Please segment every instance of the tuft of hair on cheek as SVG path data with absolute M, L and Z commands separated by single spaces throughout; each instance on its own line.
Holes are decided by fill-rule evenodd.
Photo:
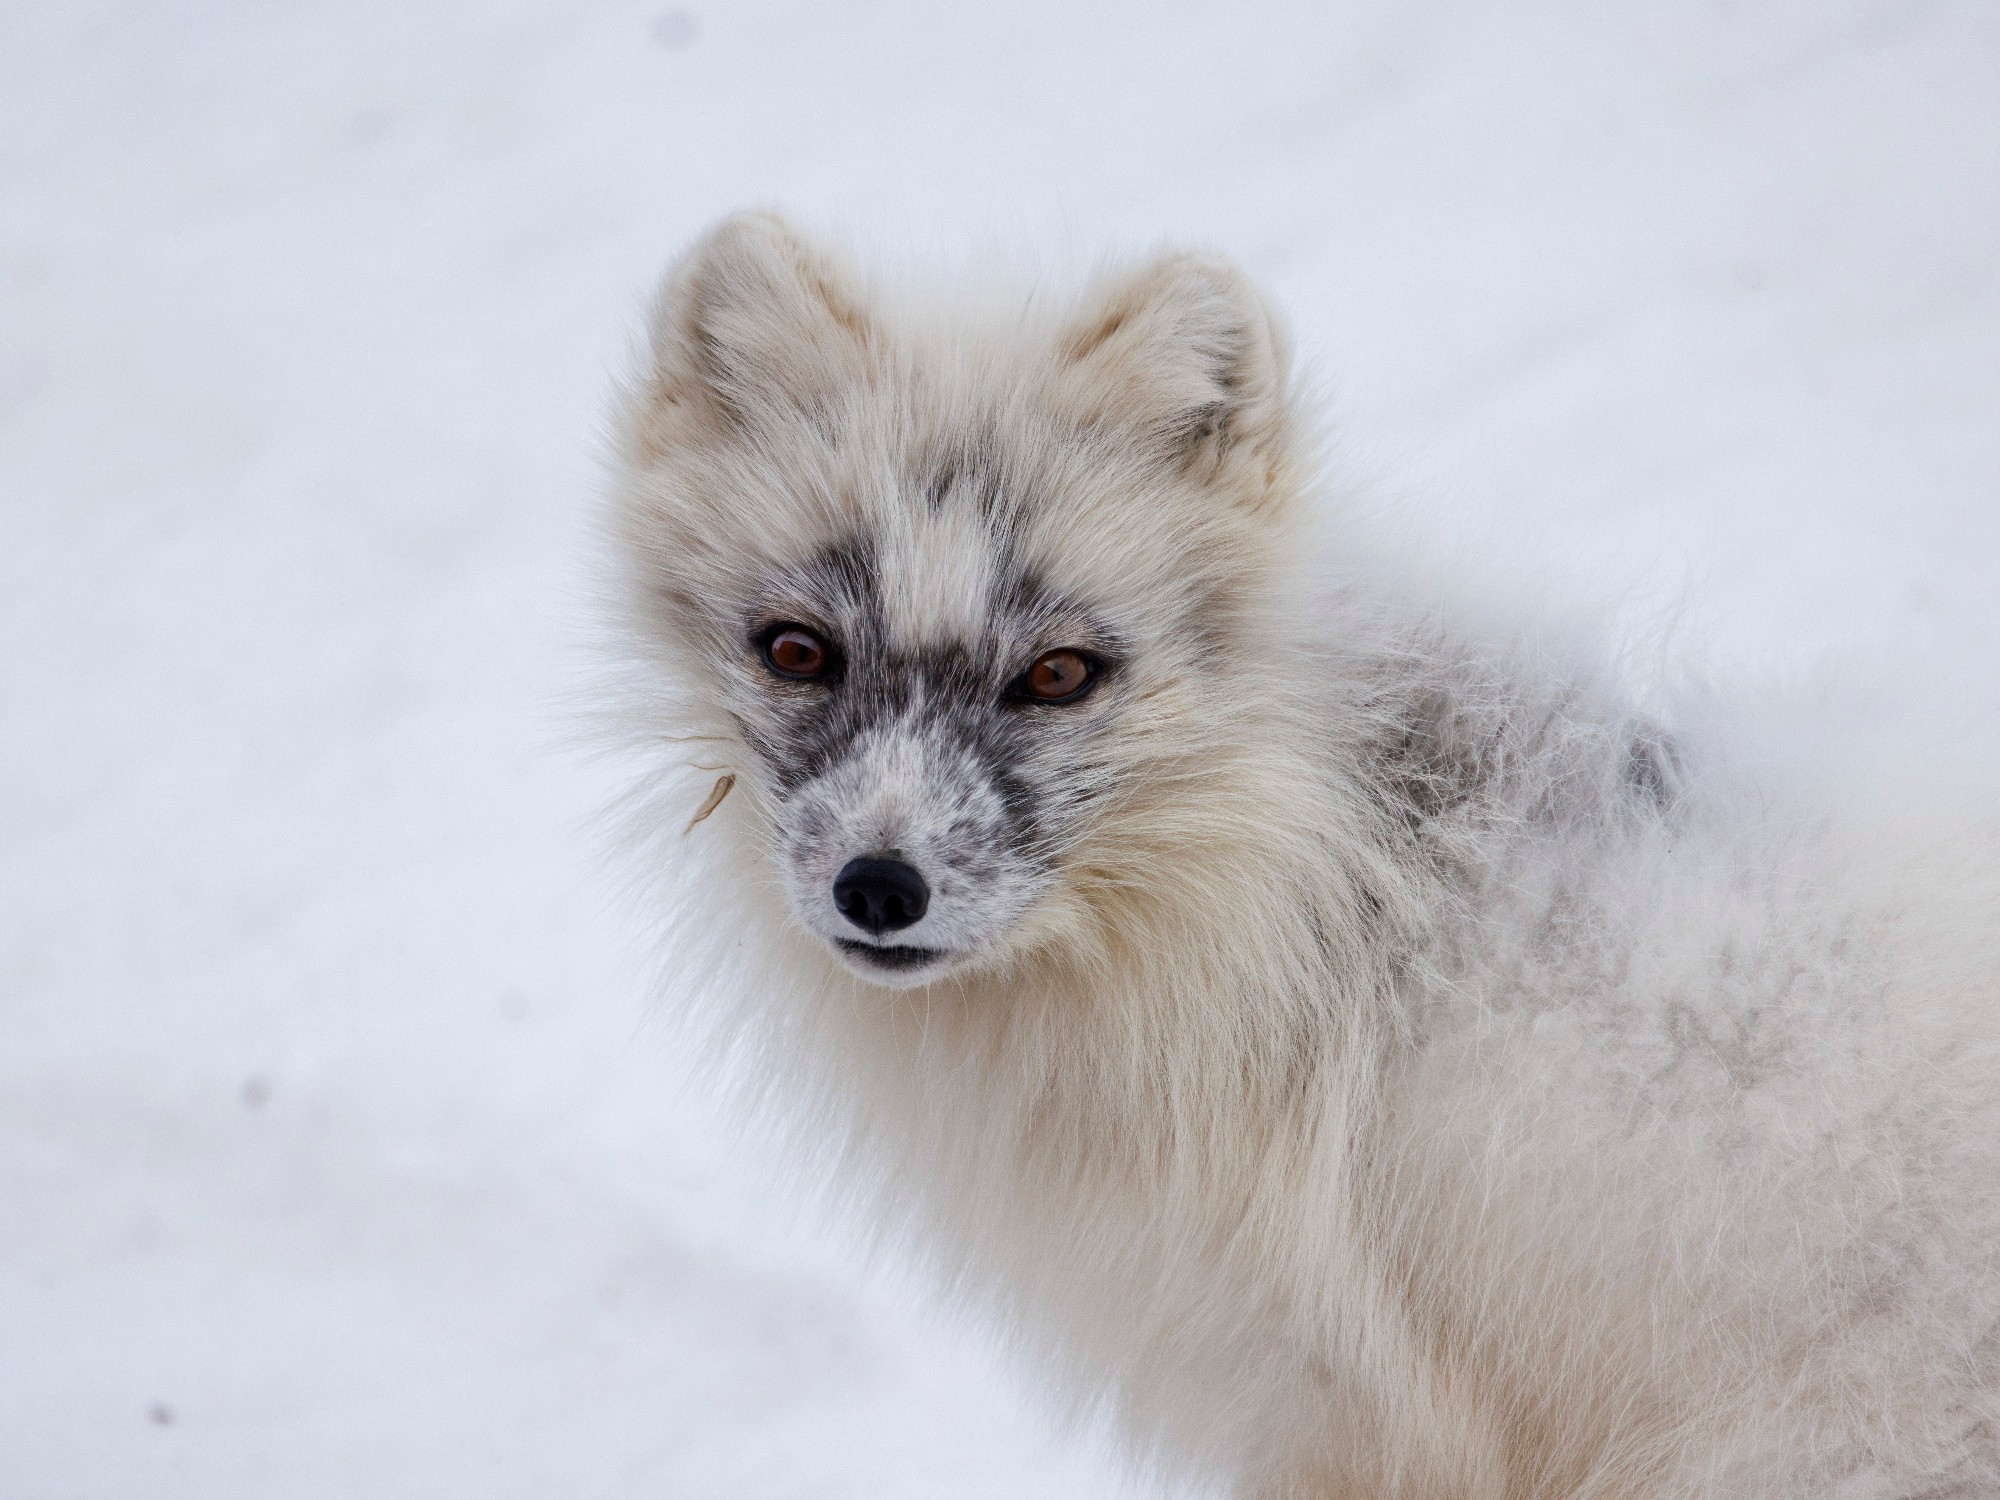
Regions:
M 709 818 L 728 796 L 736 784 L 737 776 L 732 772 L 725 772 L 718 776 L 712 788 L 688 822 L 684 833 L 691 833 L 695 827 Z

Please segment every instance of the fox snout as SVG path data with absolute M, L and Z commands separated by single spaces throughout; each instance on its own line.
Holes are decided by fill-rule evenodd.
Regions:
M 850 923 L 873 936 L 910 927 L 922 918 L 928 906 L 929 888 L 920 871 L 891 852 L 887 855 L 855 858 L 843 866 L 832 886 L 834 905 Z
M 897 987 L 930 982 L 969 963 L 991 961 L 1009 946 L 1018 921 L 1048 877 L 1027 840 L 1026 817 L 1046 802 L 1014 761 L 954 721 L 954 706 L 927 701 L 916 709 L 860 726 L 845 743 L 829 748 L 818 774 L 773 798 L 779 837 L 775 848 L 792 914 L 860 976 Z

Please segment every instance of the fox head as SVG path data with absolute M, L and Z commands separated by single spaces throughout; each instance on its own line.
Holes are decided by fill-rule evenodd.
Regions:
M 700 735 L 707 763 L 737 778 L 730 820 L 707 834 L 740 839 L 762 867 L 765 907 L 740 920 L 796 923 L 849 971 L 886 987 L 1003 969 L 1041 951 L 1100 940 L 1103 912 L 1165 858 L 1200 882 L 1199 823 L 1189 803 L 1228 757 L 1271 674 L 1266 578 L 1280 553 L 1291 466 L 1285 351 L 1272 319 L 1238 271 L 1208 256 L 1169 256 L 1100 282 L 1064 316 L 1030 313 L 974 329 L 894 319 L 839 262 L 772 216 L 727 220 L 670 269 L 652 314 L 649 364 L 626 405 L 619 530 L 649 657 L 676 682 L 682 732 Z

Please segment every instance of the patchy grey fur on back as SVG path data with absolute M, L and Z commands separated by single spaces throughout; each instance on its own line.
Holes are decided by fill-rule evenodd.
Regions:
M 2000 879 L 1989 843 L 1905 803 L 1825 808 L 1634 710 L 1584 656 L 1531 651 L 1316 530 L 1282 333 L 1241 275 L 1214 257 L 1173 256 L 1104 277 L 1066 305 L 955 323 L 902 309 L 777 219 L 750 215 L 721 225 L 670 272 L 654 311 L 649 364 L 624 405 L 618 513 L 640 738 L 663 752 L 638 814 L 672 867 L 677 997 L 717 1040 L 753 1056 L 768 1100 L 838 1176 L 1033 1347 L 1079 1403 L 1108 1402 L 1142 1455 L 1264 1500 L 1322 1497 L 2000 1496 L 2000 1073 L 1995 1012 Z M 930 904 L 896 940 L 920 957 L 884 970 L 831 894 L 848 861 L 882 854 L 923 874 Z M 1025 702 L 1013 685 L 1048 650 L 1087 652 L 1100 676 L 1074 703 Z M 837 666 L 810 682 L 774 674 L 758 644 L 789 623 L 834 645 Z

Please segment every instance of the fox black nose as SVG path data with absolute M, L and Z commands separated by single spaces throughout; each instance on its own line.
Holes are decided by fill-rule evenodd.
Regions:
M 832 886 L 835 903 L 847 920 L 874 935 L 907 927 L 921 919 L 927 907 L 928 888 L 920 872 L 900 859 L 885 857 L 864 857 L 851 860 L 839 873 Z

